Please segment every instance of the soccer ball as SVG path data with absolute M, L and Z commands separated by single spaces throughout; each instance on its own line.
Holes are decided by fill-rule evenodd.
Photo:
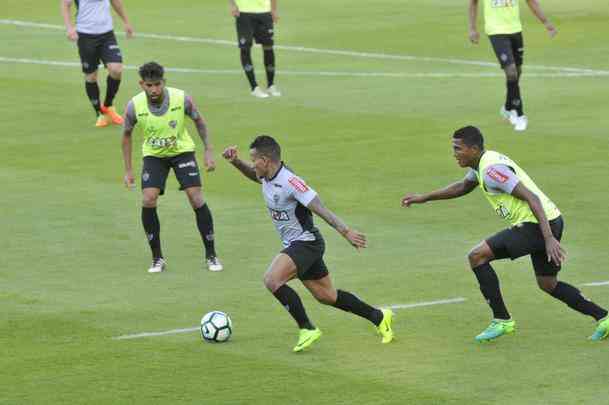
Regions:
M 201 321 L 201 335 L 204 340 L 208 342 L 226 342 L 230 337 L 232 333 L 232 322 L 227 314 L 219 311 L 213 311 L 204 315 Z

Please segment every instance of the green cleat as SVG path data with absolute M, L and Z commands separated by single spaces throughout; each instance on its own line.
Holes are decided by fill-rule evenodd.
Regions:
M 474 338 L 479 342 L 485 342 L 490 341 L 504 335 L 513 333 L 515 330 L 515 320 L 502 320 L 494 319 L 488 327 L 481 333 Z
M 609 316 L 608 316 L 603 319 L 599 321 L 597 327 L 594 332 L 589 338 L 591 340 L 595 341 L 599 341 L 605 339 L 609 336 Z
M 383 314 L 383 318 L 379 325 L 377 326 L 377 330 L 378 334 L 382 337 L 382 344 L 390 343 L 394 338 L 394 333 L 392 327 L 392 321 L 393 313 L 391 309 L 380 309 Z
M 316 341 L 321 337 L 322 333 L 318 328 L 312 330 L 306 329 L 301 329 L 299 334 L 299 338 L 297 343 L 293 350 L 295 352 L 299 352 L 309 347 Z

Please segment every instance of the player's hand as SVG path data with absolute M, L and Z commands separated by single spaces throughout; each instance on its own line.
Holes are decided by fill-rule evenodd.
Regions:
M 124 183 L 127 188 L 131 190 L 135 189 L 135 185 L 134 178 L 132 171 L 127 171 L 124 176 Z
M 75 27 L 70 27 L 67 31 L 67 38 L 71 41 L 76 42 L 78 39 L 78 34 Z
M 426 200 L 423 196 L 423 195 L 411 193 L 407 193 L 401 200 L 401 206 L 407 208 L 411 206 L 409 205 L 416 204 L 421 204 L 426 202 Z
M 470 30 L 469 33 L 469 38 L 470 42 L 474 44 L 478 44 L 479 42 L 480 35 L 478 31 L 476 30 Z
M 204 153 L 204 164 L 207 172 L 210 172 L 215 170 L 216 165 L 215 161 L 213 157 L 213 151 L 210 149 L 206 149 Z
M 223 151 L 222 156 L 227 160 L 232 163 L 234 160 L 238 158 L 237 146 L 229 146 Z
M 561 265 L 566 259 L 566 252 L 559 243 L 553 236 L 549 238 L 545 239 L 545 245 L 547 256 L 548 262 L 552 261 L 555 265 Z
M 240 11 L 238 7 L 236 6 L 231 6 L 231 10 L 230 11 L 232 16 L 235 17 L 239 17 L 240 15 Z
M 279 14 L 277 11 L 273 11 L 271 12 L 272 18 L 272 20 L 274 24 L 277 24 L 279 20 L 280 19 Z
M 127 39 L 130 39 L 134 37 L 134 31 L 131 25 L 129 24 L 125 24 L 124 27 Z
M 547 21 L 544 25 L 550 37 L 550 38 L 554 38 L 557 34 L 557 30 L 556 28 L 551 22 Z
M 366 236 L 358 231 L 352 229 L 348 229 L 343 235 L 351 245 L 357 249 L 366 248 L 367 244 Z

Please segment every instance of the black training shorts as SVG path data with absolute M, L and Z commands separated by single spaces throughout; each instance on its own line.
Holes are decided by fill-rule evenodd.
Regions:
M 199 169 L 194 152 L 186 152 L 175 156 L 162 158 L 151 156 L 145 156 L 143 159 L 141 182 L 142 189 L 147 188 L 157 188 L 161 190 L 161 194 L 164 194 L 166 180 L 170 169 L 173 169 L 181 190 L 192 187 L 201 187 L 201 178 Z
M 517 33 L 509 34 L 502 34 L 490 35 L 489 38 L 497 58 L 502 68 L 504 68 L 510 64 L 514 64 L 520 67 L 523 63 L 524 46 L 522 32 Z
M 534 270 L 536 275 L 541 276 L 552 276 L 557 274 L 560 270 L 561 266 L 548 261 L 545 246 L 545 241 L 538 223 L 525 222 L 499 232 L 486 240 L 496 259 L 500 259 L 509 258 L 513 260 L 526 255 L 530 255 Z M 562 215 L 550 222 L 551 230 L 555 238 L 559 241 L 561 240 L 564 225 Z
M 253 38 L 259 44 L 272 46 L 274 33 L 273 22 L 271 12 L 267 13 L 241 13 L 236 19 L 236 25 L 238 40 L 238 46 L 241 48 L 247 48 L 251 47 L 253 43 Z
M 105 66 L 109 63 L 122 63 L 122 55 L 113 31 L 110 31 L 102 34 L 92 34 L 78 33 L 78 39 L 77 43 L 83 71 L 86 75 L 96 71 L 101 60 Z
M 328 270 L 323 260 L 323 256 L 325 249 L 325 243 L 320 234 L 315 232 L 316 241 L 295 241 L 290 244 L 291 245 L 280 252 L 286 254 L 295 262 L 297 269 L 297 275 L 300 280 L 318 280 L 328 275 Z

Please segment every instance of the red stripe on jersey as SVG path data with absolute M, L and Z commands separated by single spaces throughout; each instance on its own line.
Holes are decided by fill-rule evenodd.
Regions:
M 491 167 L 487 169 L 487 175 L 496 181 L 500 182 L 501 183 L 505 183 L 509 178 L 508 176 L 495 169 Z
M 300 179 L 295 177 L 291 177 L 288 181 L 296 190 L 303 193 L 308 191 L 309 189 L 307 185 L 301 180 Z

